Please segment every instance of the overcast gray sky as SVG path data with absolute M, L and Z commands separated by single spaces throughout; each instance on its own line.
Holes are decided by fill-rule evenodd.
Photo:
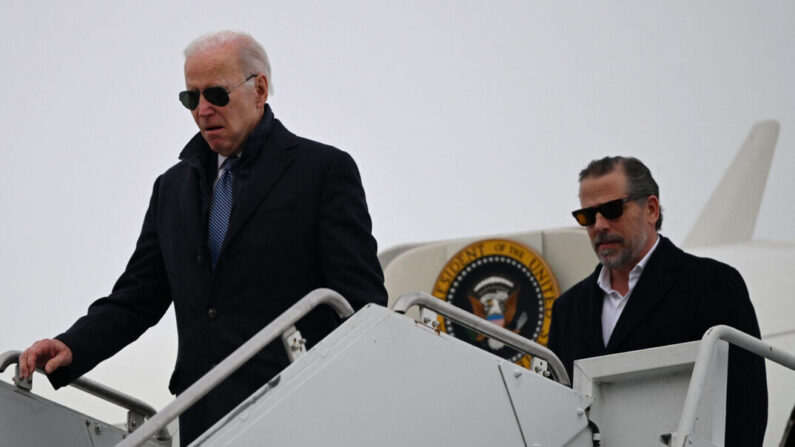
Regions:
M 350 151 L 360 166 L 377 238 L 382 249 L 401 243 L 573 225 L 569 211 L 578 206 L 576 174 L 589 160 L 610 154 L 635 155 L 648 164 L 661 186 L 661 201 L 666 211 L 664 234 L 681 243 L 755 120 L 775 118 L 783 125 L 756 231 L 756 238 L 792 241 L 795 126 L 794 2 L 780 1 L 426 1 L 257 2 L 253 1 L 19 2 L 1 0 L 0 53 L 0 143 L 5 161 L 0 183 L 2 257 L 0 261 L 0 351 L 23 348 L 37 339 L 64 331 L 95 299 L 108 293 L 132 251 L 155 178 L 175 162 L 182 147 L 196 130 L 189 113 L 177 102 L 177 92 L 184 88 L 181 51 L 190 40 L 205 32 L 226 29 L 246 30 L 263 43 L 271 57 L 275 95 L 269 100 L 277 116 L 293 132 Z M 123 388 L 130 382 L 121 373 L 142 377 L 147 390 L 128 390 L 160 407 L 169 401 L 165 387 L 177 351 L 173 316 L 169 313 L 160 326 L 143 337 L 138 346 L 90 375 Z

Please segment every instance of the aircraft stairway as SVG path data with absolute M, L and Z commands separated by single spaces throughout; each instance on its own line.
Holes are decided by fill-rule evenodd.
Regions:
M 573 388 L 558 358 L 546 348 L 422 292 L 407 293 L 388 309 L 372 304 L 355 313 L 339 294 L 324 288 L 308 294 L 170 403 L 131 433 L 85 417 L 24 390 L 0 382 L 0 414 L 19 414 L 14 420 L 0 425 L 0 445 L 117 445 L 122 447 L 168 445 L 169 440 L 156 441 L 164 427 L 268 344 L 281 337 L 294 362 L 193 442 L 191 446 L 310 445 L 347 446 L 463 445 L 468 446 L 493 445 L 545 447 L 638 446 L 723 446 L 728 343 L 733 343 L 795 370 L 795 357 L 731 328 L 720 326 L 710 329 L 700 341 L 576 361 Z M 439 331 L 437 314 L 534 357 L 530 370 Z M 317 305 L 330 305 L 346 322 L 307 351 L 293 325 Z M 67 421 L 75 442 L 29 442 L 25 434 L 58 420 Z M 415 305 L 421 308 L 421 322 L 408 317 L 404 313 Z M 86 437 L 96 425 L 107 438 Z M 2 369 L 16 360 L 8 358 Z
M 18 357 L 21 351 L 8 351 L 0 355 L 0 374 L 12 365 L 16 365 L 13 385 L 0 381 L 0 447 L 25 446 L 41 446 L 108 447 L 116 445 L 156 413 L 155 409 L 140 400 L 84 377 L 77 380 L 70 385 L 128 410 L 126 427 L 121 428 L 74 410 L 32 393 L 32 379 L 20 380 L 19 375 Z M 172 439 L 167 429 L 161 428 L 142 444 L 147 447 L 166 447 L 172 445 Z M 43 373 L 42 369 L 37 369 L 38 373 Z

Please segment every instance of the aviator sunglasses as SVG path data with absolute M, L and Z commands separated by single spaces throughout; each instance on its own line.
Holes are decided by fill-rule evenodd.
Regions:
M 228 90 L 226 88 L 219 86 L 210 87 L 202 91 L 196 90 L 187 90 L 179 93 L 179 100 L 188 110 L 195 110 L 199 103 L 200 95 L 204 95 L 205 99 L 210 103 L 216 106 L 224 106 L 228 104 L 230 99 L 229 94 L 234 90 L 258 75 L 252 74 L 242 82 L 234 87 Z
M 624 204 L 629 201 L 642 199 L 648 197 L 648 195 L 639 195 L 637 196 L 630 196 L 625 198 L 609 201 L 593 207 L 583 208 L 571 212 L 574 217 L 581 226 L 589 226 L 594 224 L 596 220 L 596 212 L 600 213 L 605 218 L 609 220 L 617 219 L 623 215 Z

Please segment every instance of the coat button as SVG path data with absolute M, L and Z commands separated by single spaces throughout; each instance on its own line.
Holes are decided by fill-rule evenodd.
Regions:
M 198 254 L 196 260 L 199 265 L 205 265 L 205 258 L 200 254 Z
M 218 313 L 216 309 L 214 308 L 210 308 L 208 311 L 208 317 L 210 320 L 214 320 L 217 317 Z

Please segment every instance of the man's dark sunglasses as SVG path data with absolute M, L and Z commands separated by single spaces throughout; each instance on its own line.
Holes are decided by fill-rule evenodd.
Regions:
M 596 213 L 599 212 L 605 218 L 609 220 L 617 219 L 623 215 L 624 204 L 629 201 L 643 199 L 649 196 L 647 195 L 639 195 L 637 196 L 631 196 L 606 202 L 594 207 L 585 208 L 573 211 L 572 214 L 577 221 L 582 226 L 590 226 L 594 224 L 596 220 Z
M 210 87 L 202 91 L 196 90 L 187 90 L 179 93 L 179 100 L 188 110 L 195 110 L 199 103 L 200 95 L 204 95 L 205 99 L 210 103 L 216 106 L 224 106 L 228 104 L 230 99 L 229 94 L 234 90 L 258 75 L 252 74 L 242 82 L 229 90 L 223 87 L 219 86 Z

